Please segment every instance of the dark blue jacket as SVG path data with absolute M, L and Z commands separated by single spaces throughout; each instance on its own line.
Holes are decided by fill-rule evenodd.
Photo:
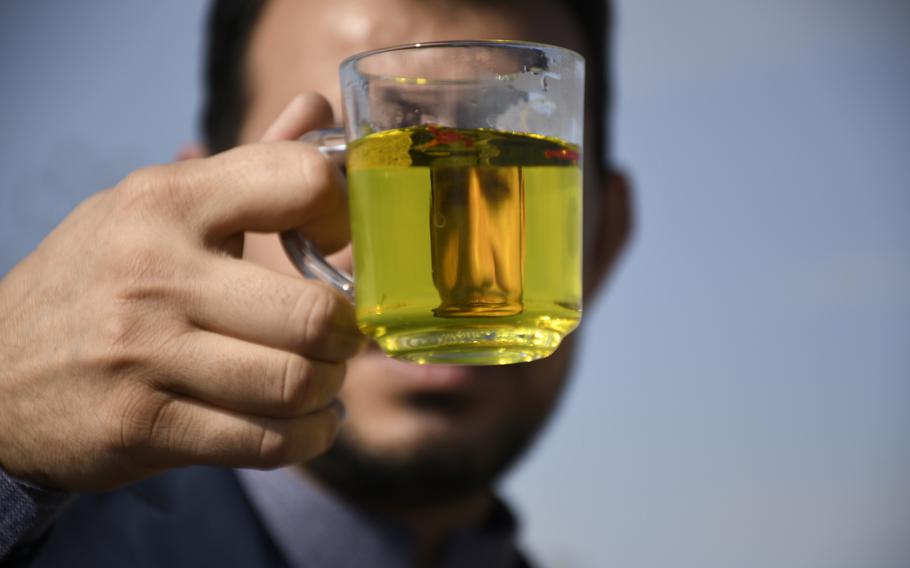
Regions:
M 194 467 L 169 472 L 109 493 L 82 495 L 63 514 L 49 531 L 32 547 L 0 562 L 4 566 L 56 567 L 69 566 L 101 568 L 112 567 L 197 567 L 204 566 L 283 567 L 287 564 L 257 518 L 232 471 L 218 468 Z
M 235 475 L 231 470 L 207 467 L 193 467 L 168 472 L 109 493 L 81 495 L 60 517 L 51 529 L 29 549 L 15 551 L 12 556 L 0 561 L 3 568 L 25 566 L 29 567 L 156 568 L 174 568 L 207 566 L 256 568 L 261 567 L 288 567 L 287 563 L 265 530 L 248 501 Z M 520 558 L 516 568 L 528 568 L 527 560 Z

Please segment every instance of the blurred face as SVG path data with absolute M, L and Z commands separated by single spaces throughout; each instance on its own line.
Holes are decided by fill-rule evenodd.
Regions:
M 560 394 L 571 359 L 572 335 L 552 357 L 532 363 L 494 367 L 419 366 L 386 358 L 376 347 L 350 361 L 342 396 L 349 416 L 334 450 L 309 465 L 313 471 L 341 491 L 359 494 L 362 498 L 429 500 L 455 497 L 488 486 L 528 443 L 550 413 Z M 492 38 L 541 41 L 582 51 L 582 32 L 559 2 L 454 2 L 442 0 L 270 0 L 253 34 L 249 54 L 251 100 L 241 142 L 256 141 L 292 97 L 303 91 L 318 91 L 331 102 L 337 119 L 341 114 L 337 64 L 353 53 L 392 45 L 431 40 Z M 244 256 L 277 270 L 296 274 L 274 236 L 248 238 Z M 601 176 L 595 166 L 597 160 L 589 159 L 585 175 L 586 209 L 598 211 Z M 350 271 L 350 253 L 333 256 L 333 261 Z M 592 135 L 597 130 L 590 122 L 586 129 Z

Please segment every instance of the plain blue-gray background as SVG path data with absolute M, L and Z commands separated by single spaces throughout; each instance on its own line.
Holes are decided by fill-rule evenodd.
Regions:
M 637 189 L 638 231 L 606 295 L 585 312 L 587 328 L 579 371 L 559 415 L 540 444 L 505 486 L 526 518 L 524 531 L 531 550 L 548 566 L 647 568 L 904 568 L 910 565 L 910 2 L 903 0 L 619 0 L 615 66 L 618 89 L 614 134 L 617 162 L 629 170 Z M 142 165 L 170 160 L 182 144 L 194 139 L 198 103 L 203 2 L 5 0 L 0 9 L 0 274 L 26 255 L 78 201 Z

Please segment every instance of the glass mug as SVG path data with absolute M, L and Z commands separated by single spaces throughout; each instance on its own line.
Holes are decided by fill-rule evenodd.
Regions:
M 302 137 L 347 170 L 356 295 L 353 278 L 327 264 L 316 249 L 295 230 L 280 234 L 288 256 L 303 274 L 330 282 L 355 302 L 358 325 L 387 355 L 412 362 L 490 365 L 530 361 L 550 355 L 581 318 L 582 204 L 582 166 L 584 59 L 573 51 L 548 45 L 506 41 L 452 41 L 406 45 L 362 53 L 346 59 L 340 67 L 345 127 L 311 132 Z

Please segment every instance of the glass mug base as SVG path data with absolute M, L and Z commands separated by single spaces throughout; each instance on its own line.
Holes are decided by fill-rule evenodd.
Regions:
M 548 318 L 540 327 L 505 324 L 499 325 L 487 323 L 466 325 L 462 322 L 456 327 L 433 326 L 416 328 L 411 325 L 399 330 L 384 328 L 364 329 L 387 355 L 402 360 L 423 364 L 498 365 L 533 361 L 551 355 L 558 347 L 563 339 L 577 324 L 578 318 L 559 318 L 558 322 Z

